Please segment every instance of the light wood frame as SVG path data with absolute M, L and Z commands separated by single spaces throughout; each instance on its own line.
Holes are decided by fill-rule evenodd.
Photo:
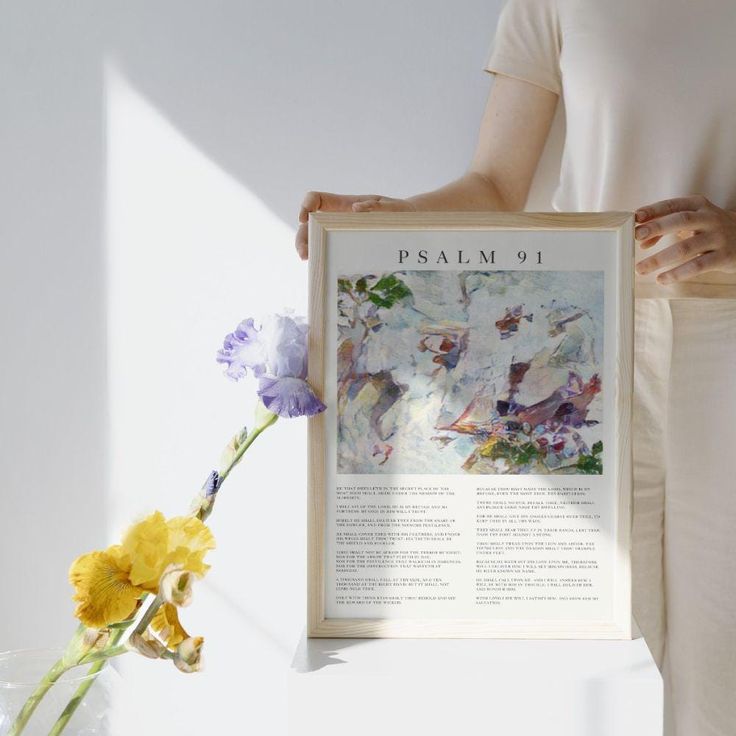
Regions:
M 608 625 L 562 621 L 559 626 L 530 627 L 528 622 L 516 628 L 504 625 L 501 630 L 490 620 L 466 620 L 325 618 L 324 536 L 325 532 L 325 414 L 312 417 L 308 425 L 308 637 L 388 638 L 392 637 L 427 638 L 533 638 L 628 639 L 632 636 L 630 552 L 632 509 L 632 468 L 631 425 L 633 382 L 633 267 L 634 263 L 633 214 L 626 212 L 584 213 L 390 213 L 348 214 L 319 212 L 310 216 L 309 233 L 309 380 L 319 396 L 324 396 L 325 382 L 324 360 L 325 312 L 325 271 L 329 233 L 347 230 L 400 231 L 430 229 L 444 231 L 482 230 L 582 230 L 615 232 L 619 249 L 618 270 L 619 291 L 616 338 L 617 351 L 615 391 L 616 419 L 619 451 L 616 471 L 619 500 L 617 512 L 617 542 L 626 559 L 616 568 L 617 594 L 615 620 Z

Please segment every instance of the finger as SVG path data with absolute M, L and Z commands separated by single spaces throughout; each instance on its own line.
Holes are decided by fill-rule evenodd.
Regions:
M 696 211 L 686 210 L 667 215 L 663 215 L 649 221 L 644 225 L 637 227 L 635 231 L 636 240 L 647 240 L 655 236 L 675 233 L 681 230 L 695 231 L 706 228 L 713 223 L 715 219 L 714 214 L 709 210 L 704 209 Z
M 390 212 L 397 212 L 412 211 L 416 208 L 407 200 L 385 197 L 373 197 L 359 202 L 355 202 L 352 206 L 353 212 L 371 212 L 375 211 Z
M 637 263 L 636 269 L 639 274 L 646 274 L 674 264 L 681 263 L 714 248 L 712 236 L 707 233 L 700 233 L 684 239 Z
M 361 201 L 358 201 L 353 203 L 351 208 L 353 212 L 370 212 L 381 208 L 380 199 L 376 198 L 372 198 Z
M 298 219 L 299 223 L 306 223 L 308 219 L 309 212 L 313 212 L 318 210 L 320 206 L 322 193 L 314 191 L 309 191 L 304 198 L 300 210 Z
M 710 271 L 717 270 L 719 266 L 727 257 L 721 251 L 713 251 L 700 255 L 684 264 L 658 275 L 656 279 L 658 283 L 667 284 L 684 281 L 702 273 Z
M 640 247 L 645 248 L 643 249 L 649 248 L 656 244 L 661 238 L 661 236 L 656 236 L 639 243 Z
M 295 246 L 300 258 L 303 260 L 307 260 L 308 256 L 308 223 L 303 223 L 299 225 L 296 233 L 295 242 Z
M 673 198 L 659 201 L 636 210 L 635 216 L 636 222 L 644 222 L 657 217 L 683 211 L 695 211 L 704 207 L 709 204 L 708 200 L 702 195 L 690 195 L 692 196 Z
M 306 194 L 299 212 L 299 222 L 304 223 L 308 221 L 309 213 L 318 211 L 349 212 L 354 202 L 377 196 L 375 195 L 344 195 L 327 192 L 310 191 Z

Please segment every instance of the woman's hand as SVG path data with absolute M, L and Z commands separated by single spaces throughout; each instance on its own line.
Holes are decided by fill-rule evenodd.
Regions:
M 637 273 L 646 274 L 666 267 L 675 266 L 659 274 L 656 279 L 658 283 L 665 284 L 686 280 L 698 274 L 710 271 L 736 272 L 736 213 L 722 209 L 700 194 L 686 197 L 664 200 L 636 210 L 637 227 L 634 235 L 643 248 L 652 247 L 663 235 L 676 234 L 680 238 L 678 242 L 639 262 L 636 267 Z
M 324 192 L 310 191 L 305 195 L 299 214 L 299 225 L 296 236 L 295 245 L 301 259 L 306 260 L 308 256 L 308 218 L 310 213 L 318 211 L 345 212 L 381 212 L 414 211 L 418 208 L 409 200 L 396 199 L 375 195 L 343 195 Z

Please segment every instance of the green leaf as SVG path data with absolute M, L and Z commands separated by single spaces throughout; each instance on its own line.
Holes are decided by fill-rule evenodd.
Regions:
M 408 286 L 402 282 L 399 282 L 396 286 L 391 289 L 391 293 L 395 298 L 400 299 L 413 295 Z
M 374 304 L 379 307 L 387 308 L 391 308 L 395 302 L 388 299 L 382 297 L 374 292 L 368 292 L 368 299 Z
M 364 293 L 367 289 L 367 281 L 365 277 L 362 277 L 356 281 L 355 288 L 358 293 Z
M 374 290 L 387 292 L 398 284 L 403 283 L 393 274 L 386 274 L 378 280 L 378 282 L 371 288 Z
M 338 291 L 344 293 L 348 292 L 352 290 L 352 284 L 349 279 L 345 279 L 339 278 L 338 281 Z
M 592 453 L 593 455 L 597 455 L 601 453 L 603 449 L 603 445 L 602 441 L 599 440 L 594 443 L 592 447 Z
M 400 300 L 412 295 L 411 291 L 404 282 L 399 279 L 393 274 L 387 274 L 380 278 L 377 283 L 368 289 L 368 296 L 371 301 L 378 306 L 386 308 L 390 308 Z
M 580 455 L 576 466 L 579 473 L 584 474 L 598 475 L 602 474 L 602 463 L 599 457 L 591 455 Z

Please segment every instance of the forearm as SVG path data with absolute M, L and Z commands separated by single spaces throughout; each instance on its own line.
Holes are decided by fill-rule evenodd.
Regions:
M 515 209 L 520 209 L 523 204 L 512 202 L 502 195 L 501 189 L 492 179 L 477 172 L 471 170 L 458 179 L 440 188 L 408 198 L 408 202 L 412 204 L 418 211 L 507 211 Z

